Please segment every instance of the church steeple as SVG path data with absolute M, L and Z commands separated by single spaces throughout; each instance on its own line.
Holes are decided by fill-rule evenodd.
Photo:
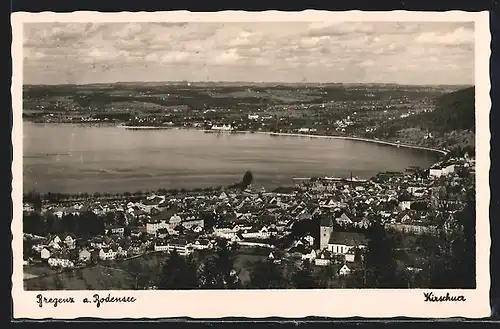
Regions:
M 320 250 L 322 250 L 328 247 L 328 242 L 329 244 L 330 237 L 333 231 L 333 223 L 332 219 L 325 216 L 324 215 L 321 219 L 320 226 Z

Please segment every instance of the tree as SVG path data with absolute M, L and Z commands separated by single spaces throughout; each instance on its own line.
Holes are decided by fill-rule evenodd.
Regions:
M 427 202 L 423 201 L 416 201 L 418 202 L 414 202 L 410 205 L 410 209 L 418 211 L 423 211 L 428 209 L 428 207 Z
M 270 260 L 263 261 L 258 261 L 253 264 L 250 269 L 250 288 L 261 289 L 283 289 L 288 287 L 288 282 L 283 273 L 277 264 Z
M 327 265 L 321 268 L 319 275 L 318 283 L 317 284 L 318 288 L 324 288 L 328 289 L 333 288 L 334 281 L 337 275 L 337 268 L 333 261 Z
M 33 190 L 34 191 L 30 191 L 24 198 L 24 201 L 28 203 L 32 203 L 33 205 L 33 207 L 36 212 L 40 212 L 42 207 L 42 199 L 40 193 L 37 192 Z
M 43 222 L 41 216 L 37 213 L 31 213 L 29 214 L 23 214 L 23 232 L 38 235 L 43 235 L 45 230 Z
M 176 290 L 197 289 L 199 285 L 196 271 L 197 271 L 195 262 L 191 259 L 187 260 L 182 257 L 174 250 L 170 254 L 163 267 L 158 286 L 159 289 L 164 290 Z
M 200 270 L 201 284 L 203 288 L 210 289 L 217 289 L 234 288 L 238 283 L 238 278 L 235 274 L 234 270 L 235 256 L 234 251 L 228 244 L 221 242 L 216 247 L 214 253 L 207 257 Z
M 466 195 L 466 205 L 462 211 L 458 213 L 457 218 L 458 229 L 448 237 L 449 242 L 448 247 L 449 254 L 441 257 L 434 257 L 430 269 L 430 284 L 432 288 L 463 289 L 472 289 L 476 287 L 476 243 L 475 228 L 476 222 L 475 195 L 475 191 L 469 191 Z
M 368 245 L 366 255 L 366 283 L 368 288 L 390 288 L 394 284 L 396 277 L 396 262 L 394 252 L 394 241 L 387 233 L 379 221 L 375 221 L 367 231 Z
M 252 184 L 253 180 L 253 175 L 251 171 L 246 171 L 243 177 L 242 182 L 242 188 L 245 188 Z
M 317 287 L 315 280 L 312 274 L 311 264 L 306 260 L 302 265 L 296 272 L 292 274 L 292 279 L 291 277 L 293 287 L 297 289 L 313 289 Z
M 33 250 L 32 248 L 34 244 L 33 240 L 23 239 L 23 259 L 28 259 L 33 256 Z

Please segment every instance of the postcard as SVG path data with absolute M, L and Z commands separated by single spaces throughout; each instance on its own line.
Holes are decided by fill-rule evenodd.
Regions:
M 332 12 L 307 10 L 302 12 L 192 12 L 118 13 L 81 12 L 67 13 L 16 13 L 12 14 L 13 100 L 13 261 L 12 290 L 15 319 L 132 318 L 175 318 L 214 319 L 226 317 L 266 318 L 348 317 L 479 318 L 489 316 L 489 165 L 489 91 L 489 21 L 488 12 Z

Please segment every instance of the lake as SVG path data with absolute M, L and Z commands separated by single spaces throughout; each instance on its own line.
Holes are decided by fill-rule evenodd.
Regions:
M 129 192 L 176 188 L 199 188 L 224 186 L 240 181 L 247 169 L 253 173 L 255 185 L 271 188 L 281 185 L 292 185 L 292 177 L 330 176 L 349 177 L 351 172 L 355 177 L 369 178 L 381 171 L 403 171 L 410 165 L 427 167 L 438 160 L 439 153 L 351 140 L 298 137 L 271 136 L 263 134 L 210 134 L 195 130 L 174 129 L 164 130 L 127 130 L 119 127 L 107 126 L 103 127 L 61 124 L 39 124 L 23 122 L 23 188 L 25 192 L 36 190 L 43 193 L 50 192 L 70 193 L 87 192 Z

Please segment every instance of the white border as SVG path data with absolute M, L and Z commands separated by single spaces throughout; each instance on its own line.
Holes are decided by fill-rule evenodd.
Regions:
M 299 318 L 309 316 L 342 317 L 390 317 L 401 316 L 431 318 L 463 317 L 478 318 L 490 316 L 489 295 L 490 280 L 489 271 L 489 250 L 490 246 L 489 223 L 489 166 L 490 135 L 489 128 L 490 92 L 489 73 L 490 40 L 488 12 L 471 13 L 458 11 L 444 12 L 409 12 L 403 11 L 381 12 L 332 12 L 307 10 L 302 12 L 280 12 L 276 11 L 258 12 L 229 11 L 210 13 L 191 13 L 186 11 L 143 13 L 110 13 L 88 12 L 62 13 L 27 13 L 21 12 L 12 14 L 12 47 L 13 69 L 12 89 L 13 117 L 13 189 L 12 193 L 14 218 L 11 225 L 13 236 L 13 261 L 12 292 L 14 308 L 14 318 L 47 319 L 66 319 L 78 317 L 115 318 L 167 318 L 171 317 L 216 318 L 232 316 L 253 318 L 268 317 Z M 452 295 L 464 295 L 468 301 L 460 303 L 424 303 L 423 289 L 401 290 L 290 290 L 188 291 L 112 291 L 113 296 L 135 296 L 138 302 L 127 304 L 106 304 L 98 308 L 93 304 L 83 304 L 78 302 L 97 293 L 104 297 L 109 291 L 46 291 L 42 294 L 47 297 L 74 296 L 78 303 L 39 307 L 36 302 L 37 291 L 23 291 L 22 246 L 22 163 L 23 159 L 22 130 L 23 22 L 189 22 L 338 21 L 418 21 L 475 22 L 476 139 L 477 209 L 477 290 L 449 290 Z M 447 291 L 433 290 L 436 295 Z

